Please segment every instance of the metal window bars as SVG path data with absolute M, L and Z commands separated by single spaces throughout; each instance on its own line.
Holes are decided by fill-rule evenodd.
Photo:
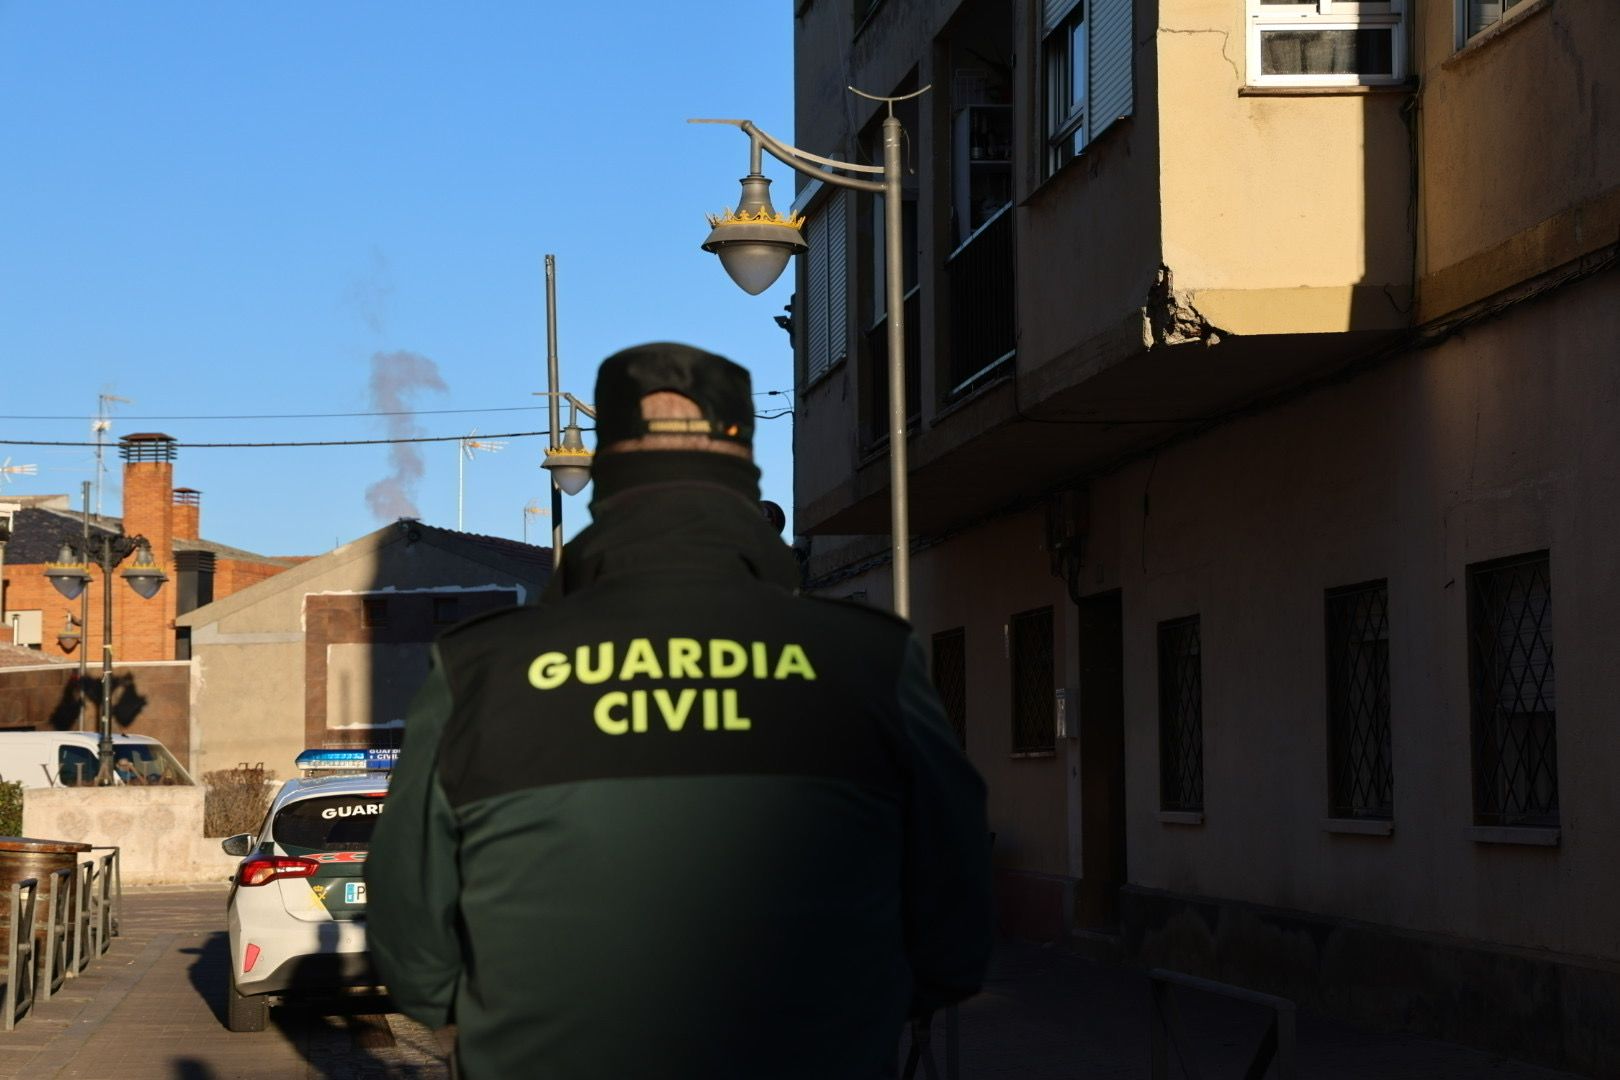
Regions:
M 960 746 L 965 746 L 966 736 L 965 635 L 963 627 L 934 634 L 932 639 L 933 651 L 932 677 L 947 718 Z
M 1328 591 L 1325 602 L 1331 793 L 1331 807 L 1334 817 L 1388 819 L 1393 815 L 1393 780 L 1390 717 L 1389 629 L 1387 581 L 1377 581 Z
M 1203 764 L 1200 618 L 1196 615 L 1159 624 L 1158 639 L 1160 793 L 1161 808 L 1168 811 L 1201 811 L 1203 807 Z
M 1012 663 L 1012 749 L 1014 753 L 1043 753 L 1055 750 L 1055 728 L 1053 608 L 1047 607 L 1013 616 L 1009 625 L 1009 647 Z
M 31 1009 L 34 1002 L 35 931 L 34 920 L 38 889 L 38 878 L 29 878 L 13 884 L 9 896 L 9 922 L 6 933 L 6 981 L 3 999 L 4 1030 L 13 1030 L 18 1020 Z
M 1477 565 L 1469 569 L 1470 660 L 1476 824 L 1507 826 L 1556 826 L 1559 822 L 1553 634 L 1549 560 L 1546 551 Z

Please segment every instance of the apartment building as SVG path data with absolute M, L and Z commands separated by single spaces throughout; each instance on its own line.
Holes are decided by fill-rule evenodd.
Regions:
M 1284 994 L 1370 1023 L 1408 1027 L 1594 1073 L 1619 1071 L 1620 849 L 1620 732 L 1601 704 L 1620 690 L 1620 572 L 1609 550 L 1620 521 L 1620 128 L 1620 81 L 1606 55 L 1620 36 L 1620 7 L 1604 0 L 797 0 L 795 144 L 823 157 L 877 161 L 883 107 L 846 92 L 927 93 L 895 107 L 907 133 L 904 276 L 914 549 L 912 611 L 954 724 L 989 783 L 1003 926 Z M 811 182 L 797 192 L 811 250 L 801 257 L 792 319 L 797 370 L 795 520 L 815 591 L 889 603 L 882 201 Z

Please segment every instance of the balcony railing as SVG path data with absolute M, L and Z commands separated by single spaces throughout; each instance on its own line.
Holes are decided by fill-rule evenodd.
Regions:
M 887 315 L 879 318 L 866 332 L 867 358 L 862 396 L 870 405 L 863 415 L 863 445 L 871 447 L 886 439 L 888 432 L 888 354 Z M 907 406 L 908 422 L 914 422 L 920 415 L 920 360 L 921 356 L 920 309 L 920 286 L 913 286 L 904 298 Z
M 1000 374 L 1011 361 L 1016 349 L 1013 215 L 1008 205 L 975 230 L 946 260 L 950 307 L 950 339 L 946 402 L 961 397 Z

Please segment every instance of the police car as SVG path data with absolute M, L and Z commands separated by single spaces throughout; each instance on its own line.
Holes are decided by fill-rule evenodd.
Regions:
M 233 1031 L 263 1031 L 270 1005 L 376 987 L 367 951 L 363 919 L 367 900 L 363 869 L 371 836 L 386 794 L 388 776 L 399 751 L 311 750 L 296 759 L 306 777 L 287 781 L 276 795 L 258 834 L 241 834 L 222 841 L 225 853 L 242 857 L 227 902 L 231 976 L 227 1004 L 227 1027 Z

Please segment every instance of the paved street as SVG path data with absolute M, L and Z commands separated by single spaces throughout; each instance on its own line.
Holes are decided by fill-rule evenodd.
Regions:
M 227 976 L 222 887 L 196 886 L 128 890 L 121 935 L 101 960 L 8 1033 L 0 1033 L 0 1076 L 149 1080 L 227 1080 L 299 1076 L 340 1080 L 398 1077 L 425 1080 L 447 1076 L 443 1050 L 429 1031 L 396 1015 L 277 1010 L 265 1033 L 233 1034 L 222 1027 L 222 996 Z M 998 951 L 988 991 L 961 1008 L 962 1078 L 1143 1078 L 1147 1076 L 1148 994 L 1142 975 L 1088 962 L 1052 948 L 1009 944 Z M 1300 1076 L 1327 1080 L 1372 1077 L 1382 1080 L 1553 1080 L 1568 1076 L 1432 1040 L 1372 1034 L 1303 1014 L 1299 1018 Z M 1262 1017 L 1245 1007 L 1184 994 L 1181 1012 L 1206 1077 L 1241 1074 L 1244 1055 L 1260 1035 Z M 943 1031 L 934 1037 L 943 1071 Z

